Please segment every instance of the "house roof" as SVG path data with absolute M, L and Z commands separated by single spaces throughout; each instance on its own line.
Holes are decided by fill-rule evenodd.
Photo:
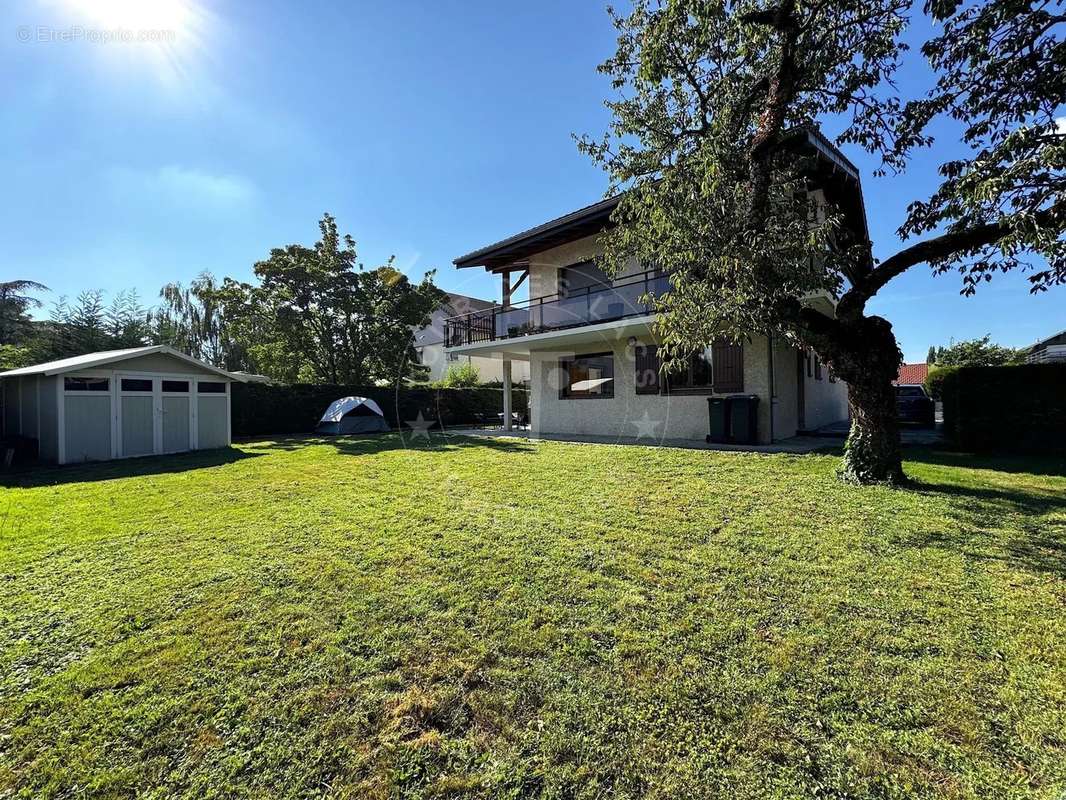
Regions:
M 536 253 L 601 232 L 611 225 L 611 215 L 624 195 L 618 194 L 579 209 L 456 258 L 453 262 L 457 268 L 482 266 L 489 271 L 512 265 Z M 795 129 L 785 134 L 791 145 L 800 153 L 814 152 L 817 157 L 816 177 L 821 181 L 827 192 L 841 198 L 849 224 L 864 235 L 868 235 L 859 172 L 853 163 L 828 139 L 816 129 L 807 127 Z
M 1047 338 L 1037 342 L 1028 348 L 1030 352 L 1036 352 L 1045 349 L 1049 346 L 1055 345 L 1066 344 L 1066 329 Z
M 928 374 L 929 366 L 927 363 L 913 363 L 911 364 L 902 364 L 899 370 L 897 377 L 894 383 L 898 385 L 904 385 L 923 384 Z
M 174 357 L 208 371 L 229 379 L 244 382 L 245 378 L 218 368 L 180 352 L 166 345 L 156 345 L 143 347 L 104 351 L 99 351 L 15 369 L 0 373 L 0 378 L 36 375 L 55 375 L 112 364 L 150 354 L 159 353 Z

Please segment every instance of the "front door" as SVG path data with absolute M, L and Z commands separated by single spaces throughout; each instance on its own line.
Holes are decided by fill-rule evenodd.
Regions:
M 123 457 L 179 452 L 191 449 L 191 380 L 140 375 L 120 375 L 118 379 L 120 452 Z

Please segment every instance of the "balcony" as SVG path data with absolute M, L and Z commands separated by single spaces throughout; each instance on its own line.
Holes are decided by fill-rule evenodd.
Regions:
M 669 290 L 669 280 L 660 271 L 651 270 L 619 279 L 611 284 L 601 284 L 569 292 L 565 297 L 553 295 L 531 299 L 505 308 L 499 306 L 450 318 L 445 323 L 444 347 L 453 347 L 515 338 L 647 315 L 654 313 L 651 305 L 640 300 L 647 295 L 657 296 Z

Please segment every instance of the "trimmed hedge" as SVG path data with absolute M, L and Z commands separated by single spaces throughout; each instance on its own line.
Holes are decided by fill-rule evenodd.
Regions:
M 299 384 L 291 385 L 248 384 L 236 383 L 232 385 L 232 432 L 235 437 L 303 433 L 313 432 L 324 411 L 333 401 L 346 396 L 362 396 L 375 400 L 383 411 L 390 426 L 396 429 L 417 418 L 420 411 L 424 419 L 434 421 L 435 427 L 460 425 L 499 424 L 503 403 L 502 390 L 493 388 L 410 388 Z M 514 389 L 512 394 L 514 411 L 524 415 L 529 406 L 526 390 Z
M 1035 364 L 1030 365 L 958 368 L 944 376 L 942 387 L 946 435 L 959 447 L 973 451 L 1066 452 L 1066 364 Z

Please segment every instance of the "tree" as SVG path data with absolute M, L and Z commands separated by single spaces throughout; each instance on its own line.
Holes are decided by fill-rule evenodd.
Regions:
M 167 283 L 160 291 L 159 296 L 162 302 L 151 316 L 154 340 L 161 344 L 166 344 L 216 366 L 232 370 L 246 368 L 247 359 L 243 348 L 237 344 L 228 330 L 228 321 L 223 313 L 222 288 L 211 273 L 204 271 L 186 288 L 179 282 Z
M 74 305 L 69 312 L 69 317 L 64 321 L 69 328 L 75 351 L 79 353 L 85 353 L 108 349 L 110 345 L 110 339 L 107 328 L 107 314 L 105 309 L 103 292 L 97 288 L 80 292 Z
M 937 348 L 934 346 L 930 346 L 927 355 L 927 359 L 926 363 L 929 365 L 934 365 L 937 361 Z
M 956 342 L 952 341 L 948 347 L 937 348 L 936 365 L 943 367 L 980 366 L 999 366 L 1024 362 L 1025 350 L 1020 350 L 991 343 L 990 334 L 984 337 Z
M 42 306 L 42 302 L 28 292 L 49 291 L 43 284 L 30 280 L 14 280 L 0 283 L 0 345 L 16 345 L 30 333 L 32 324 L 28 311 Z
M 131 348 L 145 345 L 149 338 L 148 312 L 142 307 L 136 290 L 123 290 L 116 294 L 106 312 L 106 330 L 110 340 L 108 345 L 113 348 Z
M 671 290 L 658 299 L 658 330 L 669 362 L 722 335 L 735 339 L 774 330 L 810 347 L 848 384 L 852 420 L 841 476 L 861 483 L 904 480 L 892 384 L 902 358 L 889 321 L 866 313 L 866 304 L 891 280 L 920 263 L 938 272 L 959 269 L 966 294 L 997 271 L 1044 263 L 1029 276 L 1033 292 L 1066 282 L 1065 203 L 1066 134 L 1053 119 L 1066 94 L 1063 46 L 1057 37 L 1065 18 L 1047 2 L 930 0 L 926 11 L 943 32 L 921 48 L 938 80 L 925 96 L 899 97 L 893 79 L 907 52 L 901 38 L 912 4 L 903 0 L 739 0 L 635 0 L 628 15 L 611 14 L 618 32 L 617 52 L 600 67 L 622 96 L 607 103 L 614 117 L 606 136 L 579 145 L 610 172 L 612 191 L 625 189 L 605 237 L 604 265 L 616 271 L 630 258 L 661 265 L 670 276 Z M 929 198 L 916 198 L 899 227 L 902 248 L 878 263 L 864 231 L 847 222 L 847 209 L 833 197 L 822 198 L 813 165 L 795 143 L 820 121 L 844 125 L 838 141 L 854 143 L 882 156 L 884 172 L 905 170 L 912 150 L 933 144 L 932 124 L 947 116 L 960 128 L 967 155 L 943 163 L 940 186 Z M 838 296 L 835 318 L 815 311 L 803 298 L 822 291 Z
M 258 286 L 226 279 L 219 296 L 224 313 L 247 343 L 247 351 L 262 372 L 278 379 L 301 379 L 329 383 L 366 384 L 384 380 L 399 381 L 416 369 L 411 330 L 427 323 L 429 313 L 441 303 L 446 295 L 433 285 L 431 272 L 415 285 L 389 263 L 368 271 L 358 261 L 353 237 L 339 235 L 335 219 L 326 213 L 319 224 L 321 238 L 312 248 L 297 244 L 272 250 L 269 258 L 254 265 Z

